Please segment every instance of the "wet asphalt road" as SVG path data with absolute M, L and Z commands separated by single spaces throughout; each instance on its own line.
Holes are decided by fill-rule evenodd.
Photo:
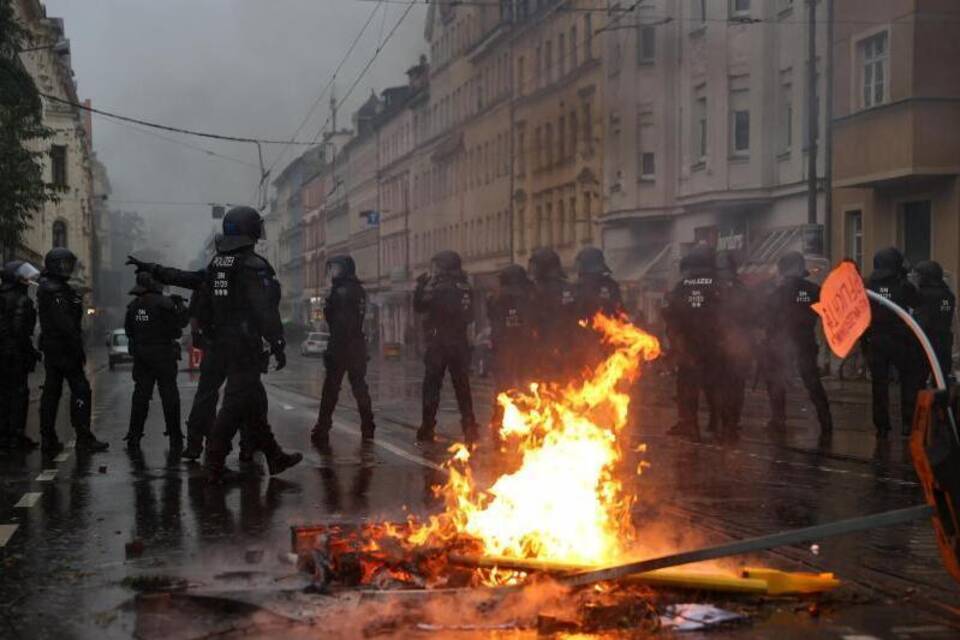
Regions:
M 287 369 L 267 376 L 271 422 L 283 447 L 304 451 L 306 462 L 275 479 L 253 473 L 247 481 L 225 489 L 207 488 L 197 466 L 168 457 L 158 400 L 153 403 L 141 456 L 131 456 L 122 448 L 132 389 L 129 365 L 108 372 L 96 351 L 89 366 L 94 389 L 94 430 L 113 445 L 108 453 L 82 457 L 70 449 L 54 460 L 39 454 L 0 456 L 0 638 L 201 637 L 182 626 L 159 634 L 148 631 L 125 578 L 153 573 L 186 577 L 193 584 L 251 591 L 258 577 L 273 581 L 295 572 L 276 557 L 289 549 L 290 524 L 364 518 L 403 519 L 407 510 L 423 514 L 438 508 L 429 487 L 439 481 L 444 445 L 425 450 L 412 444 L 419 415 L 419 364 L 398 362 L 374 363 L 370 378 L 378 421 L 377 443 L 362 448 L 351 394 L 345 384 L 332 438 L 333 456 L 310 451 L 307 438 L 319 403 L 322 362 L 293 356 Z M 647 443 L 650 468 L 635 481 L 639 501 L 635 515 L 651 552 L 673 550 L 917 504 L 923 498 L 902 442 L 877 445 L 869 425 L 868 388 L 861 383 L 828 382 L 838 428 L 832 443 L 819 444 L 812 410 L 796 383 L 789 406 L 790 430 L 784 439 L 771 439 L 765 430 L 766 406 L 761 393 L 749 393 L 743 439 L 733 446 L 678 441 L 662 435 L 674 421 L 671 378 L 652 372 L 639 384 L 634 440 Z M 752 563 L 796 570 L 834 571 L 850 586 L 843 597 L 814 618 L 790 601 L 757 625 L 718 636 L 786 638 L 960 638 L 960 591 L 941 567 L 929 522 L 823 541 L 816 555 L 808 548 L 787 548 L 748 559 Z M 459 422 L 450 387 L 444 388 L 440 431 L 456 435 Z M 479 418 L 490 415 L 489 385 L 478 380 L 474 388 Z M 197 382 L 182 372 L 181 394 L 186 415 Z M 61 438 L 70 439 L 66 405 L 59 414 Z M 28 432 L 36 436 L 36 392 Z

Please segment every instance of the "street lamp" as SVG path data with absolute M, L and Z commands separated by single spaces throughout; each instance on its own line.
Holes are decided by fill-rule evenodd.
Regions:
M 23 53 L 42 50 L 50 50 L 59 55 L 70 55 L 70 43 L 68 39 L 60 39 L 56 43 L 24 48 L 18 50 L 18 53 Z

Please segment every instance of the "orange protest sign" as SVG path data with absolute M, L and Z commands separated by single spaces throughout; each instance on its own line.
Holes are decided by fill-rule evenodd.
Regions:
M 840 358 L 846 357 L 871 322 L 871 310 L 860 273 L 851 262 L 843 262 L 829 274 L 821 289 L 819 302 L 811 305 L 814 311 L 822 317 L 824 333 L 833 352 Z

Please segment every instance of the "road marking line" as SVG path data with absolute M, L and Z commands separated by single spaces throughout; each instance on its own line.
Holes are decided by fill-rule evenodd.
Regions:
M 36 477 L 36 482 L 46 482 L 54 480 L 56 477 L 59 469 L 46 469 Z
M 292 410 L 295 408 L 291 405 L 287 404 L 282 404 L 282 408 L 287 411 Z
M 68 452 L 64 452 L 54 457 L 54 462 L 61 463 L 66 462 L 70 458 L 71 454 Z
M 408 452 L 400 447 L 393 445 L 381 439 L 374 439 L 373 444 L 382 448 L 400 457 L 425 467 L 439 471 L 445 471 L 442 467 L 433 462 L 422 457 Z M 334 420 L 334 428 L 340 431 L 349 433 L 360 436 L 360 429 L 355 429 L 338 420 Z
M 19 525 L 13 524 L 2 524 L 0 527 L 0 548 L 4 547 L 10 540 L 17 529 Z
M 32 508 L 43 495 L 41 492 L 29 492 L 24 494 L 18 502 L 14 506 L 14 508 Z

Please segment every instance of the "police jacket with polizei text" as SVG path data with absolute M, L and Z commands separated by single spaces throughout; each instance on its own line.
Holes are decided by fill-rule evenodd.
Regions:
M 426 282 L 419 282 L 414 294 L 414 310 L 424 315 L 423 324 L 428 343 L 450 346 L 468 345 L 467 328 L 473 320 L 473 292 L 465 275 L 455 275 L 443 274 L 435 277 Z
M 16 284 L 6 283 L 0 286 L 0 356 L 19 358 L 34 354 L 32 339 L 36 324 L 36 311 L 33 303 L 28 294 L 25 286 Z
M 507 350 L 527 351 L 531 349 L 535 333 L 534 328 L 533 285 L 504 285 L 500 291 L 488 297 L 487 305 L 491 326 L 491 342 L 495 352 Z
M 621 292 L 618 283 L 607 274 L 585 274 L 579 278 L 576 289 L 576 295 L 579 308 L 579 317 L 585 319 L 590 319 L 600 312 L 608 316 L 616 316 L 623 312 L 623 306 Z
M 766 303 L 765 327 L 768 338 L 786 337 L 799 342 L 815 341 L 815 330 L 819 317 L 810 305 L 819 301 L 820 287 L 811 281 L 798 277 L 786 278 L 770 293 Z
M 82 334 L 83 298 L 63 278 L 45 275 L 40 278 L 37 296 L 38 313 L 41 330 L 40 347 L 42 352 L 56 353 L 60 358 L 84 358 Z
M 333 279 L 331 290 L 324 302 L 324 314 L 330 333 L 328 350 L 333 352 L 365 346 L 364 324 L 367 302 L 366 290 L 355 277 L 343 277 Z
M 721 284 L 713 271 L 692 272 L 683 277 L 667 295 L 663 316 L 670 339 L 679 341 L 681 345 L 702 344 L 717 346 L 719 342 L 718 327 L 718 319 L 721 312 L 720 306 Z
M 916 307 L 914 314 L 918 323 L 928 336 L 944 336 L 952 333 L 954 316 L 956 308 L 956 298 L 944 281 L 939 283 L 921 284 L 918 289 L 920 301 Z
M 245 345 L 259 351 L 261 337 L 273 345 L 283 342 L 283 327 L 279 312 L 281 289 L 274 270 L 267 260 L 255 253 L 250 246 L 231 252 L 219 253 L 212 259 L 206 271 L 205 287 L 201 289 L 197 310 L 202 326 L 210 329 L 216 341 L 238 339 Z
M 561 276 L 536 282 L 533 295 L 534 325 L 538 342 L 547 349 L 555 350 L 568 347 L 578 334 L 580 308 L 578 304 L 576 287 Z
M 180 338 L 182 330 L 188 321 L 188 312 L 182 301 L 160 293 L 148 292 L 139 295 L 128 304 L 125 320 L 125 330 L 133 348 L 144 346 L 168 345 Z
M 866 285 L 868 289 L 890 300 L 909 312 L 920 304 L 920 297 L 916 287 L 902 274 L 891 274 L 885 271 L 879 273 L 875 271 L 867 280 Z M 902 337 L 910 337 L 911 333 L 906 324 L 896 316 L 894 312 L 876 303 L 871 300 L 871 323 L 867 335 L 892 335 Z

